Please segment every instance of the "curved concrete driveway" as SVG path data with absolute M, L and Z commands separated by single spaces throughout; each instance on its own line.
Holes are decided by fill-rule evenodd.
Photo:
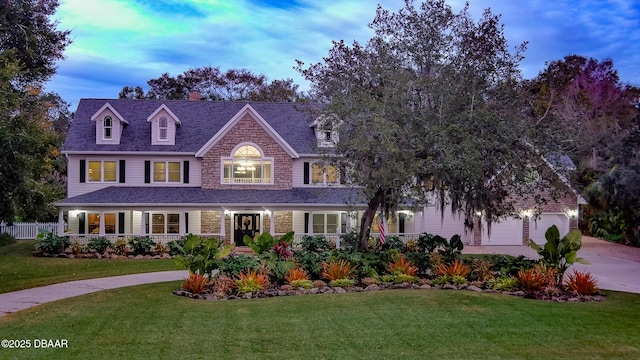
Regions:
M 590 237 L 583 236 L 583 243 L 578 255 L 588 261 L 590 265 L 575 264 L 568 270 L 569 274 L 574 269 L 583 272 L 589 272 L 597 279 L 599 287 L 603 289 L 635 293 L 640 293 L 640 248 L 636 248 L 609 242 Z M 530 258 L 539 259 L 539 255 L 532 249 L 526 246 L 469 246 L 463 250 L 463 253 L 490 254 L 507 254 L 515 256 L 524 255 Z
M 8 293 L 0 294 L 0 316 L 49 302 L 114 288 L 161 282 L 182 280 L 189 276 L 187 270 L 181 271 L 169 271 L 128 275 L 75 281 L 34 288 Z M 583 245 L 579 255 L 589 261 L 590 265 L 577 264 L 573 266 L 580 271 L 587 271 L 597 278 L 599 287 L 603 289 L 636 293 L 640 293 L 640 248 L 633 248 L 588 237 L 583 237 Z M 530 248 L 525 246 L 469 246 L 462 252 L 476 254 L 507 254 L 515 256 L 522 255 L 537 259 L 539 255 Z

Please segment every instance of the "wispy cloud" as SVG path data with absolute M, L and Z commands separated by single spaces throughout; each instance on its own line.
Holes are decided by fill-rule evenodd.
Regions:
M 309 63 L 321 61 L 327 54 L 333 40 L 366 42 L 373 34 L 367 25 L 373 20 L 378 1 L 346 0 L 325 1 L 321 0 L 194 0 L 190 1 L 170 0 L 64 0 L 57 14 L 62 29 L 71 29 L 75 42 L 67 48 L 65 60 L 60 62 L 58 74 L 48 86 L 48 90 L 59 92 L 68 101 L 76 103 L 80 97 L 115 97 L 124 85 L 145 85 L 146 80 L 160 76 L 164 72 L 175 75 L 188 69 L 207 65 L 218 66 L 222 69 L 243 68 L 266 75 L 270 80 L 292 78 L 305 89 L 307 84 L 293 68 L 296 59 Z M 501 13 L 506 35 L 512 46 L 530 41 L 522 66 L 525 77 L 533 77 L 544 68 L 544 63 L 572 53 L 599 58 L 612 57 L 623 80 L 640 84 L 639 42 L 640 38 L 640 5 L 635 1 L 616 0 L 597 1 L 559 0 L 551 2 L 539 0 L 520 2 L 497 0 L 486 0 L 480 6 L 477 2 L 471 5 L 471 13 L 478 18 L 484 7 L 491 7 L 494 13 Z M 396 10 L 405 4 L 400 0 L 380 1 L 385 9 Z M 463 5 L 464 1 L 448 1 L 458 11 Z

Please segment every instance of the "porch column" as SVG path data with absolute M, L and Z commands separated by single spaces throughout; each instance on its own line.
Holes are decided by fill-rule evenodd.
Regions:
M 313 235 L 313 211 L 310 211 L 309 214 L 309 232 L 307 232 L 311 235 Z
M 99 236 L 104 236 L 105 234 L 105 226 L 104 215 L 104 211 L 100 212 L 99 229 Z
M 145 211 L 143 210 L 141 210 L 141 218 L 140 225 L 141 223 L 140 234 L 141 236 L 145 236 L 146 234 L 146 222 Z
M 276 233 L 275 228 L 275 219 L 274 212 L 272 211 L 269 212 L 270 220 L 270 226 L 271 234 L 275 234 Z
M 63 236 L 64 234 L 64 226 L 63 209 L 59 210 L 58 222 L 57 229 L 57 235 L 59 236 Z
M 223 207 L 221 210 L 220 233 L 219 231 L 219 234 L 220 239 L 223 239 L 226 241 L 228 239 L 224 239 L 225 238 L 226 234 L 226 212 Z

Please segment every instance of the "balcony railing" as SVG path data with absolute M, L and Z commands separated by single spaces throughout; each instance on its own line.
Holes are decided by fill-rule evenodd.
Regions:
M 270 179 L 268 178 L 224 178 L 224 183 L 227 184 L 268 184 L 270 183 Z

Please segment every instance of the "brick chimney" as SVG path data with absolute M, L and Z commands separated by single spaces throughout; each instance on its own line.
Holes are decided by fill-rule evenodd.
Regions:
M 189 93 L 189 101 L 199 101 L 201 100 L 201 96 L 199 92 L 194 91 Z

